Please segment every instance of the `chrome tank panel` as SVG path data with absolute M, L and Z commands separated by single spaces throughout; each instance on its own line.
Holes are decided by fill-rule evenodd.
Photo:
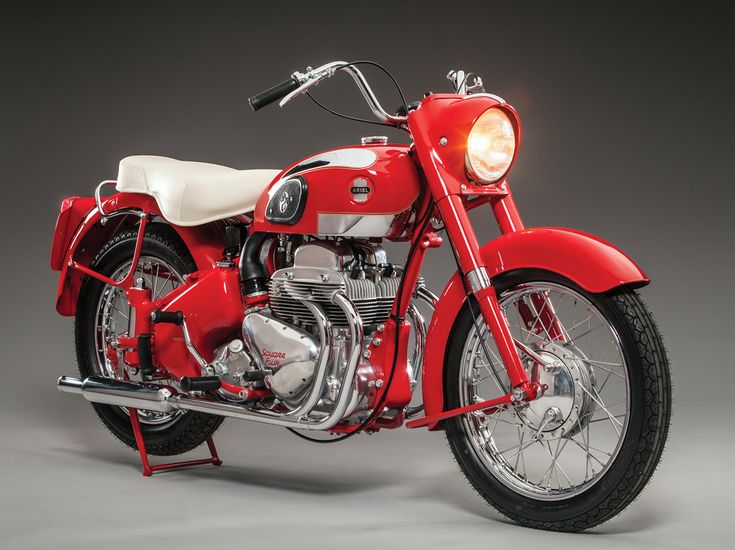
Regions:
M 389 231 L 394 222 L 396 216 L 392 215 L 366 215 L 362 216 L 343 214 L 328 214 L 320 213 L 318 216 L 318 235 L 323 236 L 379 237 L 383 237 L 389 234 Z

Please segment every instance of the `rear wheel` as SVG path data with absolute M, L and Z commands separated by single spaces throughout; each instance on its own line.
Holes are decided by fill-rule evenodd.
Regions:
M 668 363 L 661 339 L 650 314 L 635 291 L 622 288 L 606 294 L 589 294 L 565 279 L 549 273 L 529 270 L 505 275 L 493 282 L 513 335 L 546 361 L 543 367 L 521 353 L 528 375 L 544 387 L 543 396 L 529 403 L 511 406 L 488 414 L 472 413 L 445 421 L 446 436 L 457 461 L 472 485 L 487 502 L 514 521 L 532 527 L 564 531 L 578 531 L 598 525 L 619 513 L 638 495 L 650 478 L 660 458 L 668 432 L 671 406 L 671 393 Z M 465 306 L 455 325 L 444 372 L 448 409 L 500 396 L 508 391 L 509 381 L 496 348 L 481 317 L 474 319 L 469 306 Z
M 123 291 L 87 276 L 82 286 L 78 303 L 75 327 L 77 360 L 81 376 L 99 375 L 119 378 L 118 372 L 107 356 L 108 343 L 115 338 L 131 335 L 134 319 Z M 161 224 L 149 224 L 145 235 L 140 261 L 134 278 L 141 278 L 155 300 L 181 285 L 185 274 L 194 271 L 196 267 L 190 255 L 174 231 L 168 226 Z M 168 413 L 140 410 L 139 416 L 147 453 L 157 455 L 172 455 L 184 453 L 198 446 L 214 433 L 222 421 L 221 417 L 192 412 L 178 411 Z M 137 233 L 136 229 L 124 231 L 113 238 L 101 249 L 93 263 L 94 269 L 114 280 L 121 280 L 127 273 L 132 261 Z M 128 410 L 124 407 L 92 403 L 95 412 L 112 434 L 128 446 L 137 449 Z M 139 379 L 139 375 L 127 371 L 127 379 Z

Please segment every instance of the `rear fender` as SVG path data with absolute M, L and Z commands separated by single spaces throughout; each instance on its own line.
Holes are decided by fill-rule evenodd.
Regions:
M 101 223 L 102 217 L 92 197 L 69 197 L 62 202 L 61 211 L 58 218 L 51 250 L 51 268 L 60 272 L 57 294 L 56 309 L 59 314 L 67 316 L 75 316 L 78 297 L 84 274 L 70 267 L 72 260 L 76 261 L 83 265 L 89 266 L 99 251 L 110 238 L 124 228 L 135 225 L 138 218 L 132 215 L 113 217 L 105 225 Z M 224 243 L 222 232 L 214 223 L 200 226 L 186 227 L 171 225 L 182 239 L 193 258 L 199 270 L 211 268 L 221 256 Z M 147 195 L 132 193 L 119 193 L 106 198 L 103 207 L 107 214 L 124 209 L 139 209 L 151 215 L 161 216 L 161 214 L 154 198 Z
M 77 229 L 91 209 L 95 207 L 95 199 L 92 197 L 84 197 L 75 196 L 66 198 L 62 201 L 59 214 L 56 222 L 51 252 L 50 266 L 53 271 L 61 271 L 65 257 L 71 240 L 74 236 Z
M 640 267 L 624 253 L 609 243 L 595 236 L 570 229 L 554 228 L 534 228 L 504 235 L 482 247 L 481 254 L 490 277 L 494 278 L 503 273 L 521 269 L 540 269 L 560 275 L 573 282 L 590 293 L 603 293 L 623 285 L 644 286 L 650 281 Z M 428 330 L 422 377 L 423 397 L 426 417 L 444 411 L 444 365 L 450 337 L 456 319 L 467 298 L 460 274 L 456 273 L 446 286 L 438 302 Z M 437 429 L 440 423 L 433 423 L 428 429 Z

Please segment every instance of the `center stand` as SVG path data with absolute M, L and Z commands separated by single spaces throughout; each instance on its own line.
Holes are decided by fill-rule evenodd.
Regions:
M 210 458 L 185 461 L 154 465 L 150 465 L 149 462 L 137 409 L 131 408 L 128 409 L 135 438 L 142 464 L 144 476 L 151 476 L 154 472 L 167 470 L 171 470 L 194 466 L 205 465 L 209 464 L 217 466 L 221 465 L 222 461 L 219 457 L 212 437 L 207 438 L 206 442 L 210 452 L 211 456 Z

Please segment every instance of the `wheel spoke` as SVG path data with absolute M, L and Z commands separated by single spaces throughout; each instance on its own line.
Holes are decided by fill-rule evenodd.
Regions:
M 520 443 L 509 448 L 503 451 L 499 452 L 500 455 L 503 455 L 510 450 L 519 449 L 518 451 L 509 457 L 505 457 L 505 460 L 508 461 L 512 460 L 514 457 L 525 449 L 537 442 L 537 440 L 532 440 L 524 444 Z
M 157 287 L 160 271 L 160 267 L 157 263 L 156 268 L 156 274 L 155 276 L 151 275 L 152 281 L 152 296 L 156 296 L 157 294 Z
M 541 442 L 537 440 L 541 445 L 545 452 L 551 457 L 553 466 L 557 471 L 557 480 L 558 478 L 558 474 L 560 471 L 572 488 L 573 484 L 567 475 L 558 463 L 557 464 L 556 458 L 550 449 L 550 444 L 546 441 L 546 446 Z M 560 488 L 561 485 L 560 480 L 558 483 Z
M 566 331 L 567 335 L 570 336 L 567 340 L 571 342 L 574 339 L 570 337 L 571 333 L 571 332 L 583 324 L 586 323 L 594 317 L 594 315 L 592 314 L 586 318 L 582 321 L 577 323 L 570 328 Z
M 601 366 L 598 362 L 587 359 L 579 358 L 579 360 L 585 363 L 596 367 L 612 375 L 625 379 L 625 377 L 623 374 L 617 373 L 605 367 Z
M 606 418 L 600 418 L 598 419 L 592 419 L 588 421 L 588 424 L 607 421 L 610 419 Z M 622 414 L 620 415 L 615 415 L 614 418 L 625 418 L 626 414 Z
M 525 432 L 522 432 L 519 427 L 518 429 L 519 439 L 521 445 L 522 445 L 524 440 L 525 434 Z M 516 456 L 516 460 L 514 468 L 517 472 L 518 468 L 519 460 L 520 460 L 522 453 L 520 453 Z
M 615 425 L 616 422 L 622 429 L 623 425 L 618 419 L 614 417 L 600 400 L 599 397 L 600 396 L 596 397 L 590 392 L 580 383 L 580 388 L 588 394 L 603 410 L 608 416 L 612 425 L 616 432 L 618 436 L 622 435 L 620 431 Z
M 572 438 L 568 439 L 570 440 L 582 449 L 586 453 L 588 460 L 590 459 L 594 460 L 603 467 L 605 466 L 605 463 L 601 462 L 598 458 L 593 455 L 590 450 L 595 450 L 604 454 L 610 456 L 609 453 L 605 453 L 596 449 L 592 447 L 586 447 L 582 445 L 577 441 Z
M 628 376 L 622 349 L 613 327 L 593 303 L 584 296 L 564 286 L 540 282 L 522 284 L 499 295 L 499 302 L 518 345 L 524 367 L 549 389 L 535 401 L 487 414 L 479 421 L 466 422 L 474 435 L 468 440 L 478 446 L 479 456 L 493 474 L 516 491 L 543 499 L 554 499 L 567 494 L 577 494 L 593 483 L 607 470 L 617 454 L 627 425 L 628 405 Z M 463 388 L 460 397 L 460 405 L 494 398 L 508 381 L 494 341 L 479 315 L 465 343 Z M 550 421 L 545 420 L 547 410 L 556 407 L 558 417 Z M 538 364 L 540 357 L 549 368 L 541 369 Z M 467 420 L 478 415 L 464 415 Z M 503 412 L 513 414 L 509 419 Z
M 488 436 L 489 439 L 492 439 L 493 434 L 497 426 L 499 420 L 499 416 L 495 416 L 495 421 L 491 430 Z
M 170 271 L 166 279 L 162 284 L 160 290 L 155 294 L 154 295 L 153 299 L 155 300 L 159 298 L 162 294 L 165 287 L 171 282 L 173 274 Z
M 603 327 L 605 325 L 600 324 L 593 327 L 589 327 L 586 331 L 576 335 L 574 337 L 571 341 L 577 340 L 582 338 L 585 336 L 590 335 L 591 337 L 591 333 L 596 330 Z
M 544 302 L 540 310 L 537 310 L 532 298 L 529 301 L 528 306 L 535 314 L 536 319 L 533 324 L 530 328 L 533 329 L 538 322 L 544 331 L 547 337 L 547 341 L 551 341 L 553 340 L 550 335 L 546 326 L 541 318 L 541 314 L 543 313 L 546 308 L 548 304 L 548 299 L 544 299 Z
M 97 306 L 94 331 L 96 358 L 95 372 L 105 376 L 118 377 L 122 375 L 126 377 L 135 376 L 126 364 L 118 371 L 108 357 L 108 351 L 112 342 L 121 337 L 134 335 L 135 313 L 130 306 L 124 293 L 117 287 L 105 286 L 102 291 Z M 155 300 L 163 294 L 167 287 L 175 290 L 183 281 L 183 277 L 164 261 L 156 257 L 142 256 L 135 274 L 136 279 L 140 278 L 151 291 L 151 299 Z M 174 416 L 185 413 L 179 411 L 172 413 L 156 413 L 149 411 L 140 411 L 140 419 L 142 423 L 157 424 L 169 421 Z M 121 281 L 130 268 L 131 261 L 122 263 L 110 276 L 112 280 Z M 127 408 L 119 407 L 127 415 Z
M 490 369 L 488 365 L 483 362 L 480 366 L 487 370 L 488 375 L 479 381 L 483 381 L 490 377 L 502 394 L 506 392 L 497 379 L 495 372 Z

